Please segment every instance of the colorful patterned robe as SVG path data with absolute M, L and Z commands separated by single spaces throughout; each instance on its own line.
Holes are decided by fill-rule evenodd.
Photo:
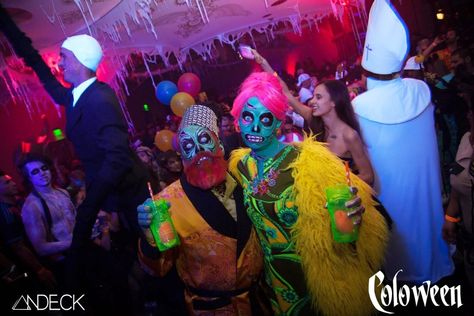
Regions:
M 189 313 L 193 315 L 252 315 L 249 294 L 249 290 L 256 282 L 262 270 L 262 254 L 254 231 L 243 207 L 243 197 L 241 188 L 236 188 L 233 192 L 233 196 L 236 202 L 237 222 L 232 217 L 229 212 L 210 190 L 202 190 L 192 186 L 182 177 L 160 192 L 156 197 L 167 199 L 171 204 L 170 213 L 181 242 L 180 246 L 160 254 L 157 248 L 153 248 L 145 241 L 141 239 L 139 257 L 142 264 L 147 271 L 154 275 L 163 276 L 176 264 L 177 271 L 185 286 L 185 299 Z

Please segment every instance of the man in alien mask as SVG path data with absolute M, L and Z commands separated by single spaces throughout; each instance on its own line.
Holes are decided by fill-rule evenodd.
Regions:
M 193 105 L 184 114 L 178 133 L 179 144 L 184 168 L 183 176 L 159 193 L 155 198 L 164 198 L 171 203 L 170 213 L 181 242 L 180 246 L 161 253 L 156 246 L 149 228 L 152 217 L 148 206 L 142 205 L 138 207 L 139 222 L 146 238 L 140 241 L 139 257 L 144 268 L 150 273 L 161 276 L 167 273 L 175 263 L 179 275 L 185 285 L 185 298 L 188 311 L 190 315 L 232 315 L 251 315 L 252 313 L 262 315 L 262 311 L 252 311 L 249 294 L 262 270 L 262 254 L 254 231 L 243 205 L 243 193 L 237 183 L 227 172 L 227 163 L 224 159 L 223 147 L 218 137 L 217 115 L 208 107 L 201 105 Z
M 275 315 L 369 315 L 374 311 L 367 290 L 368 279 L 380 269 L 388 236 L 388 225 L 381 213 L 376 208 L 376 203 L 371 197 L 372 189 L 355 175 L 351 175 L 353 185 L 359 192 L 345 206 L 353 209 L 344 220 L 351 228 L 361 223 L 361 216 L 364 209 L 363 222 L 360 227 L 358 241 L 351 243 L 336 243 L 331 234 L 329 213 L 325 206 L 325 187 L 346 183 L 345 169 L 342 162 L 322 144 L 308 138 L 297 145 L 287 145 L 277 141 L 276 132 L 285 116 L 288 103 L 278 79 L 273 74 L 256 72 L 250 75 L 243 83 L 233 105 L 232 114 L 239 126 L 245 144 L 250 148 L 232 151 L 229 169 L 242 185 L 247 212 L 253 224 L 264 254 L 264 267 L 266 283 L 274 290 L 270 297 Z

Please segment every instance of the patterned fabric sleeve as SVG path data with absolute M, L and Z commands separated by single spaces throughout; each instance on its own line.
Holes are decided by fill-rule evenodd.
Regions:
M 176 255 L 177 255 L 176 248 L 171 249 L 162 253 L 155 247 L 151 246 L 146 240 L 140 239 L 138 242 L 138 256 L 140 264 L 144 271 L 153 276 L 157 276 L 161 277 L 167 274 L 171 269 L 175 261 Z

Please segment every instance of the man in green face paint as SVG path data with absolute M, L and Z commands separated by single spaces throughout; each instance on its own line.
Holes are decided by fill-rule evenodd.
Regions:
M 210 130 L 204 127 L 195 125 L 190 125 L 180 130 L 178 136 L 186 178 L 189 183 L 204 190 L 210 189 L 217 184 L 222 184 L 225 179 L 227 171 L 227 164 L 223 157 L 224 153 L 222 144 L 220 142 Z
M 171 203 L 170 213 L 182 245 L 159 254 L 149 228 L 152 217 L 148 206 L 142 205 L 138 207 L 138 219 L 146 237 L 140 241 L 139 257 L 144 268 L 152 274 L 161 276 L 167 273 L 175 263 L 179 275 L 185 285 L 185 299 L 189 315 L 266 315 L 259 307 L 258 302 L 252 306 L 250 302 L 250 289 L 254 287 L 262 269 L 262 254 L 254 231 L 243 204 L 243 193 L 236 181 L 227 172 L 227 163 L 224 159 L 223 147 L 219 139 L 216 114 L 208 107 L 201 105 L 195 105 L 186 110 L 177 134 L 184 167 L 184 175 L 157 195 L 156 199 L 163 198 Z
M 367 315 L 373 312 L 367 288 L 368 279 L 380 269 L 388 236 L 388 225 L 376 207 L 376 203 L 371 197 L 372 189 L 355 175 L 351 175 L 353 184 L 359 191 L 345 206 L 353 209 L 346 220 L 351 227 L 359 225 L 364 211 L 364 224 L 360 226 L 359 238 L 356 242 L 344 244 L 335 242 L 331 234 L 329 214 L 324 206 L 326 202 L 324 191 L 326 187 L 346 183 L 344 164 L 322 144 L 308 138 L 298 145 L 286 145 L 278 141 L 276 134 L 287 111 L 288 102 L 283 92 L 278 78 L 268 73 L 253 73 L 244 81 L 236 98 L 231 112 L 239 126 L 243 140 L 250 149 L 238 149 L 231 154 L 229 169 L 243 187 L 247 212 L 255 228 L 264 256 L 265 282 L 273 289 L 270 298 L 275 315 Z

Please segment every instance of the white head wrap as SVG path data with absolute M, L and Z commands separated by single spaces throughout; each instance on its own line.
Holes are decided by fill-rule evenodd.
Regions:
M 370 72 L 378 74 L 391 74 L 399 71 L 403 68 L 405 59 L 409 49 L 409 38 L 408 31 L 404 22 L 395 10 L 390 4 L 389 0 L 375 0 L 370 11 L 366 37 L 362 60 L 362 67 Z
M 72 52 L 81 64 L 93 71 L 96 71 L 101 60 L 103 55 L 103 52 L 101 47 L 97 40 L 89 35 L 83 34 L 69 37 L 63 42 L 62 47 Z

